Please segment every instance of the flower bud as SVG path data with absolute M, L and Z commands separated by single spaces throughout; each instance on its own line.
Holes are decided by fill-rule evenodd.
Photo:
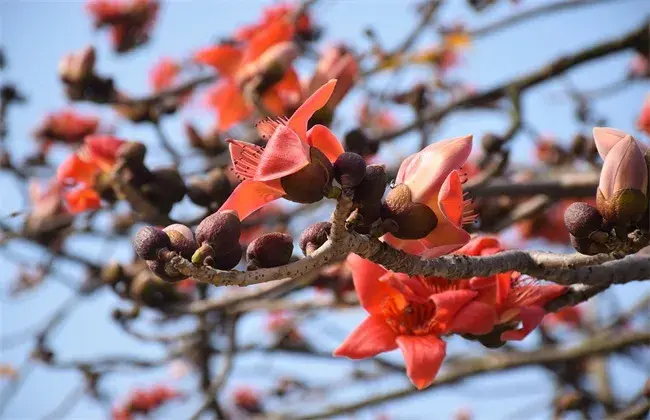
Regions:
M 204 219 L 197 227 L 195 233 L 197 243 L 201 244 L 206 243 L 210 244 L 218 254 L 222 250 L 231 248 L 234 244 L 238 244 L 239 238 L 241 234 L 241 222 L 234 211 L 224 211 L 222 212 L 216 212 Z
M 360 127 L 359 128 L 349 131 L 344 137 L 345 149 L 350 152 L 356 153 L 362 156 L 367 156 L 376 154 L 379 147 L 379 143 L 375 141 L 371 141 Z
M 503 145 L 503 138 L 502 138 L 491 133 L 487 133 L 481 138 L 481 142 L 482 146 L 486 153 L 495 153 L 500 151 Z
M 197 250 L 198 246 L 194 238 L 194 234 L 192 232 L 187 226 L 180 224 L 173 224 L 164 228 L 163 230 L 170 239 L 171 247 L 172 250 L 178 252 L 182 257 L 187 259 L 191 258 L 195 251 Z
M 223 170 L 219 169 L 211 170 L 207 177 L 203 178 L 192 178 L 188 184 L 188 195 L 191 201 L 200 206 L 207 207 L 213 204 L 221 204 L 227 200 L 233 189 L 227 176 Z
M 584 202 L 574 202 L 565 210 L 564 217 L 564 223 L 568 231 L 574 236 L 578 238 L 585 238 L 602 227 L 603 223 L 603 218 L 596 208 Z
M 223 270 L 230 270 L 239 264 L 243 253 L 242 247 L 237 243 L 228 248 L 216 253 L 213 260 L 212 265 L 215 268 Z
M 343 188 L 353 188 L 357 186 L 362 182 L 365 175 L 366 163 L 362 157 L 355 153 L 347 152 L 340 155 L 334 163 L 333 167 L 334 169 L 334 176 L 335 178 Z
M 570 241 L 573 248 L 578 252 L 582 254 L 589 255 L 596 255 L 602 253 L 608 253 L 609 251 L 606 245 L 596 242 L 591 239 L 587 238 L 578 238 L 570 234 Z
M 268 268 L 280 266 L 287 264 L 291 258 L 293 250 L 293 240 L 290 235 L 278 232 L 273 232 L 264 235 L 256 239 L 250 243 L 247 249 L 246 255 L 249 265 L 255 268 Z
M 178 170 L 174 168 L 163 168 L 152 171 L 154 178 L 154 182 L 165 192 L 165 196 L 171 203 L 176 203 L 182 200 L 187 192 L 187 189 L 182 178 L 178 172 Z
M 437 226 L 438 219 L 434 212 L 427 205 L 413 202 L 410 188 L 404 184 L 400 184 L 389 191 L 383 209 L 383 218 L 387 219 L 391 219 L 397 223 L 398 231 L 391 232 L 396 238 L 412 240 L 424 238 Z
M 100 278 L 102 282 L 109 285 L 114 286 L 121 281 L 125 280 L 127 277 L 121 264 L 115 261 L 112 261 L 102 267 L 100 274 Z
M 285 198 L 291 201 L 302 203 L 313 203 L 322 199 L 325 193 L 325 188 L 329 186 L 333 178 L 333 169 L 332 165 L 326 156 L 318 148 L 310 147 L 310 163 L 295 173 L 285 176 L 281 178 L 281 184 L 286 194 Z
M 124 160 L 127 164 L 134 165 L 143 165 L 146 153 L 146 146 L 139 142 L 128 142 L 123 144 L 118 148 L 117 153 L 118 158 Z
M 145 226 L 137 232 L 133 242 L 134 244 L 136 254 L 141 258 L 145 260 L 154 260 L 157 258 L 158 252 L 163 249 L 169 249 L 171 246 L 170 238 L 160 229 L 150 226 Z
M 83 80 L 89 79 L 93 75 L 96 56 L 94 48 L 91 46 L 84 47 L 84 49 L 77 53 L 67 54 L 64 58 L 60 60 L 58 68 L 60 78 L 64 81 L 70 83 L 77 83 Z
M 132 299 L 148 306 L 158 308 L 163 307 L 169 304 L 177 303 L 182 300 L 182 295 L 176 292 L 173 286 L 162 280 L 148 275 L 141 274 L 135 277 L 130 287 L 129 294 Z
M 299 245 L 304 255 L 308 256 L 323 245 L 327 240 L 331 227 L 331 223 L 327 222 L 319 222 L 310 226 L 304 230 L 299 239 Z
M 379 204 L 385 192 L 387 179 L 384 165 L 373 164 L 366 167 L 364 178 L 360 184 L 355 188 L 354 197 L 354 202 L 365 205 Z

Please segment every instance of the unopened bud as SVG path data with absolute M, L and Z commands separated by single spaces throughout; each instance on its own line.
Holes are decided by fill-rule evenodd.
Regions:
M 371 141 L 361 128 L 357 128 L 348 132 L 344 137 L 345 149 L 350 152 L 365 156 L 373 155 L 377 153 L 379 147 L 379 143 L 375 141 Z
M 223 249 L 228 249 L 238 243 L 241 232 L 241 222 L 234 211 L 224 211 L 222 212 L 216 212 L 204 219 L 197 227 L 195 233 L 197 243 L 201 244 L 208 243 L 214 248 L 215 252 L 219 252 Z
M 281 266 L 287 264 L 291 258 L 293 250 L 293 240 L 291 236 L 280 232 L 274 232 L 263 235 L 250 243 L 247 249 L 246 256 L 249 264 L 257 268 L 267 268 Z
M 319 222 L 310 226 L 304 230 L 299 239 L 299 245 L 304 255 L 308 256 L 323 245 L 327 240 L 331 227 L 331 223 L 327 222 Z
M 354 197 L 354 202 L 366 205 L 378 204 L 381 200 L 385 192 L 387 179 L 384 165 L 379 165 L 373 164 L 366 167 L 364 178 L 360 184 L 355 188 Z
M 325 195 L 326 187 L 329 187 L 333 178 L 333 168 L 331 163 L 325 155 L 317 148 L 311 146 L 310 151 L 310 163 L 298 171 L 294 173 L 281 178 L 281 184 L 286 194 L 285 199 L 299 203 L 313 203 L 322 199 Z
M 365 175 L 366 163 L 364 159 L 358 154 L 350 152 L 347 152 L 340 155 L 334 163 L 333 167 L 334 169 L 334 176 L 335 178 L 343 188 L 353 188 L 357 186 L 362 182 Z
M 143 165 L 146 153 L 146 146 L 139 142 L 127 142 L 119 147 L 117 154 L 118 158 L 122 159 L 128 164 L 135 165 L 133 164 Z
M 602 253 L 608 253 L 609 251 L 606 245 L 600 243 L 588 238 L 578 238 L 570 234 L 570 241 L 573 248 L 578 252 L 585 255 L 596 255 Z
M 411 189 L 406 184 L 400 184 L 389 191 L 384 205 L 382 209 L 384 214 L 382 215 L 384 219 L 391 219 L 396 222 L 399 230 L 391 232 L 394 236 L 401 239 L 414 240 L 426 237 L 437 225 L 438 219 L 434 212 L 425 204 L 412 202 Z
M 564 217 L 564 222 L 567 229 L 572 235 L 578 238 L 585 238 L 602 227 L 603 223 L 603 218 L 596 208 L 584 202 L 574 202 L 565 210 Z
M 173 224 L 164 228 L 163 230 L 170 239 L 172 250 L 178 252 L 183 258 L 191 258 L 195 251 L 197 250 L 198 246 L 195 240 L 192 232 L 187 226 L 180 224 Z
M 165 249 L 169 249 L 171 246 L 170 238 L 160 229 L 150 226 L 145 226 L 137 232 L 133 242 L 134 244 L 136 254 L 141 258 L 145 260 L 156 260 L 158 255 L 158 251 Z
M 177 169 L 173 168 L 164 168 L 151 171 L 154 177 L 154 181 L 157 185 L 165 194 L 165 198 L 171 202 L 176 203 L 182 200 L 187 192 L 187 189 L 184 182 Z
M 150 271 L 154 274 L 161 280 L 167 282 L 173 283 L 178 282 L 183 280 L 188 277 L 170 267 L 166 261 L 146 261 L 146 264 Z

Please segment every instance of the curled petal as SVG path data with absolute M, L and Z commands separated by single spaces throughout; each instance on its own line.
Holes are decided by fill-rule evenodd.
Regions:
M 514 330 L 506 331 L 501 334 L 501 340 L 505 341 L 509 340 L 516 341 L 521 341 L 540 324 L 545 315 L 545 310 L 539 306 L 528 306 L 519 308 L 519 317 L 522 324 L 522 328 Z
M 613 128 L 605 127 L 595 127 L 593 130 L 593 135 L 598 152 L 603 160 L 605 159 L 610 150 L 622 139 L 627 136 L 627 134 L 619 130 Z
M 491 255 L 502 250 L 500 243 L 498 238 L 493 236 L 478 236 L 473 238 L 465 245 L 455 252 L 457 254 L 473 256 L 482 256 Z
M 453 252 L 469 241 L 471 237 L 469 233 L 462 229 L 455 226 L 450 223 L 440 223 L 426 238 L 419 240 L 424 249 L 418 254 L 426 258 L 433 258 Z
M 305 143 L 288 127 L 280 124 L 273 133 L 266 146 L 260 160 L 254 180 L 267 181 L 280 178 L 294 173 L 308 165 L 310 161 L 310 155 L 309 146 Z
M 498 320 L 497 314 L 493 307 L 483 302 L 473 301 L 463 307 L 454 317 L 451 323 L 450 330 L 455 333 L 480 335 L 489 333 L 494 327 Z
M 241 220 L 243 220 L 256 210 L 262 207 L 270 202 L 282 197 L 285 194 L 279 182 L 275 183 L 269 183 L 247 180 L 245 180 L 237 186 L 225 203 L 221 207 L 219 211 L 231 210 L 235 211 Z
M 259 58 L 264 52 L 274 45 L 291 40 L 294 35 L 294 27 L 288 19 L 277 19 L 277 20 L 264 28 L 252 37 L 244 54 L 243 62 L 248 63 L 252 62 Z
M 305 101 L 294 113 L 289 120 L 288 125 L 292 130 L 296 132 L 301 139 L 307 141 L 307 123 L 314 113 L 326 105 L 334 90 L 336 85 L 336 80 L 331 80 L 321 87 L 308 98 Z
M 347 258 L 347 263 L 352 273 L 355 289 L 360 302 L 364 309 L 372 314 L 381 313 L 381 306 L 386 296 L 391 296 L 397 292 L 386 284 L 378 280 L 387 272 L 383 267 L 355 254 L 350 254 Z
M 446 346 L 445 342 L 435 335 L 429 335 L 425 336 L 398 336 L 397 343 L 403 354 L 406 366 L 407 374 L 413 384 L 416 388 L 421 389 L 428 387 L 434 380 L 438 372 L 446 354 Z
M 463 165 L 469 156 L 472 145 L 472 135 L 438 141 L 415 154 L 414 158 L 405 160 L 400 167 L 397 178 L 410 187 L 413 201 L 426 204 L 430 198 L 436 196 L 441 186 L 450 173 Z
M 458 171 L 453 170 L 447 177 L 441 186 L 438 196 L 438 205 L 443 216 L 456 227 L 460 227 L 462 224 L 463 212 L 463 196 L 462 185 Z
M 317 124 L 307 132 L 307 143 L 323 152 L 330 162 L 335 162 L 339 156 L 345 152 L 338 138 L 325 126 Z
M 356 328 L 334 352 L 334 356 L 343 356 L 352 359 L 362 359 L 372 357 L 380 353 L 393 350 L 397 348 L 396 340 L 398 339 L 394 331 L 391 329 L 382 316 L 376 315 L 370 315 Z
M 229 129 L 237 123 L 245 119 L 251 114 L 252 110 L 247 104 L 241 92 L 233 81 L 228 79 L 221 80 L 207 93 L 206 100 L 207 105 L 216 110 L 219 116 L 218 126 L 218 130 L 225 131 Z

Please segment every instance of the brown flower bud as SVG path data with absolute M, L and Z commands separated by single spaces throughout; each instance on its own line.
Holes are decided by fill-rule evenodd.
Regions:
M 141 273 L 134 278 L 129 291 L 130 297 L 136 301 L 151 307 L 159 308 L 182 301 L 183 297 L 180 293 L 176 292 L 175 288 L 167 282 L 145 273 Z
M 603 222 L 603 218 L 596 208 L 584 202 L 574 202 L 565 210 L 564 217 L 564 222 L 567 229 L 572 235 L 578 238 L 586 238 L 593 232 L 601 229 Z
M 146 153 L 146 146 L 139 142 L 129 142 L 120 146 L 117 153 L 118 157 L 123 160 L 130 165 L 143 165 Z
M 398 231 L 391 232 L 396 238 L 412 240 L 424 238 L 437 226 L 438 219 L 435 214 L 427 205 L 413 202 L 410 188 L 404 184 L 400 184 L 389 191 L 383 209 L 383 218 L 387 219 L 391 219 L 397 223 Z
M 243 250 L 239 243 L 236 243 L 230 247 L 232 248 L 222 250 L 216 253 L 214 257 L 213 261 L 211 265 L 215 268 L 223 270 L 230 270 L 239 264 L 240 261 L 243 254 Z
M 365 175 L 366 163 L 364 159 L 358 154 L 350 152 L 347 152 L 340 155 L 334 163 L 333 167 L 334 169 L 334 176 L 335 178 L 343 188 L 353 188 L 357 186 L 362 182 Z
M 354 202 L 364 205 L 369 205 L 378 204 L 381 200 L 384 194 L 386 188 L 387 178 L 384 165 L 373 164 L 366 167 L 364 178 L 360 184 L 355 188 L 354 197 Z
M 213 247 L 216 252 L 232 248 L 234 244 L 238 243 L 241 232 L 241 222 L 234 211 L 225 211 L 223 212 L 216 212 L 204 219 L 197 227 L 195 233 L 197 243 L 202 244 L 207 243 Z
M 327 222 L 319 222 L 310 226 L 304 230 L 299 239 L 299 246 L 303 253 L 303 254 L 307 256 L 322 246 L 327 240 L 331 227 L 331 223 Z
M 198 246 L 194 238 L 194 234 L 192 232 L 187 226 L 180 224 L 173 224 L 164 228 L 163 230 L 170 239 L 171 247 L 172 250 L 177 252 L 182 256 L 187 259 L 191 258 L 195 251 L 197 250 Z
M 596 255 L 602 253 L 608 253 L 609 251 L 606 245 L 594 241 L 594 240 L 587 238 L 578 238 L 570 234 L 570 241 L 573 248 L 578 252 L 585 255 Z
M 306 166 L 298 171 L 285 177 L 281 178 L 281 184 L 286 193 L 285 198 L 291 201 L 302 203 L 313 203 L 322 199 L 325 194 L 325 188 L 331 185 L 333 177 L 333 169 L 332 165 L 326 156 L 318 148 L 310 147 L 310 163 Z
M 256 239 L 250 243 L 247 249 L 246 256 L 249 264 L 257 268 L 266 268 L 275 267 L 287 264 L 291 258 L 293 250 L 293 240 L 291 236 L 280 232 L 273 232 L 264 235 Z
M 136 253 L 139 257 L 145 260 L 153 260 L 157 259 L 158 251 L 165 249 L 169 249 L 171 246 L 170 238 L 160 229 L 150 226 L 145 226 L 138 231 L 133 241 Z
M 152 171 L 156 185 L 165 193 L 165 198 L 171 202 L 176 203 L 182 200 L 187 192 L 187 189 L 184 182 L 177 169 L 173 168 L 163 168 Z
M 344 137 L 345 149 L 350 152 L 356 153 L 362 156 L 367 156 L 376 154 L 379 148 L 379 143 L 375 141 L 370 140 L 361 128 L 350 130 Z
M 503 144 L 503 139 L 497 135 L 490 133 L 486 133 L 481 139 L 481 144 L 483 148 L 486 153 L 495 153 L 500 151 Z
M 126 278 L 124 270 L 121 264 L 115 261 L 112 261 L 102 267 L 100 274 L 100 278 L 103 283 L 113 286 L 122 281 Z
M 219 205 L 226 201 L 233 189 L 225 172 L 218 168 L 213 170 L 204 178 L 192 178 L 188 184 L 188 195 L 191 201 L 200 206 L 208 207 L 215 204 Z

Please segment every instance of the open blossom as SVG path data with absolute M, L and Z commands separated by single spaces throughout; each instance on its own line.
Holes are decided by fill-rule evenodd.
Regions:
M 132 419 L 134 414 L 148 414 L 168 402 L 183 396 L 180 392 L 168 386 L 162 385 L 156 385 L 148 389 L 136 389 L 131 392 L 125 402 L 113 408 L 112 415 L 112 420 L 128 420 Z
M 649 175 L 645 156 L 647 146 L 639 142 L 629 135 L 616 129 L 603 127 L 596 127 L 593 131 L 597 149 L 604 161 L 597 193 L 597 208 L 605 220 L 612 222 L 624 224 L 636 222 L 645 214 L 648 204 L 648 193 Z
M 398 231 L 384 235 L 383 239 L 390 244 L 409 253 L 430 257 L 442 255 L 456 250 L 469 241 L 470 235 L 461 227 L 474 218 L 468 212 L 469 201 L 465 200 L 462 190 L 463 175 L 459 170 L 470 154 L 472 145 L 472 135 L 443 140 L 432 144 L 421 151 L 406 158 L 401 164 L 395 181 L 396 185 L 388 194 L 386 201 L 389 218 L 394 218 L 399 227 Z
M 176 81 L 181 69 L 181 65 L 172 59 L 167 57 L 162 57 L 150 71 L 149 76 L 149 81 L 152 89 L 156 92 L 172 87 Z
M 84 144 L 78 151 L 67 158 L 59 167 L 56 174 L 57 180 L 65 190 L 64 197 L 69 211 L 75 213 L 98 208 L 101 206 L 99 193 L 94 189 L 99 175 L 103 173 L 110 173 L 117 161 L 118 148 L 126 142 L 115 137 L 106 135 L 93 135 L 85 138 Z
M 219 211 L 234 210 L 242 221 L 253 212 L 266 204 L 283 196 L 288 199 L 299 202 L 316 202 L 324 196 L 323 188 L 331 182 L 331 165 L 344 150 L 335 135 L 326 126 L 316 125 L 307 131 L 308 121 L 314 113 L 325 105 L 334 91 L 336 81 L 332 80 L 323 86 L 304 102 L 288 120 L 266 125 L 273 130 L 265 148 L 236 140 L 230 140 L 230 152 L 236 174 L 243 180 L 236 188 Z
M 329 80 L 333 79 L 337 79 L 337 85 L 328 103 L 326 108 L 331 111 L 338 105 L 354 85 L 359 73 L 359 65 L 357 60 L 349 49 L 344 45 L 333 45 L 326 49 L 322 55 L 317 65 L 315 72 L 306 84 L 306 95 L 310 95 L 314 92 Z
M 99 124 L 99 118 L 92 116 L 85 116 L 73 110 L 64 110 L 48 114 L 45 119 L 38 127 L 35 132 L 36 136 L 42 139 L 52 141 L 60 141 L 68 143 L 81 143 L 86 136 L 93 134 L 97 131 Z
M 255 105 L 245 94 L 245 89 L 253 89 L 260 96 L 261 104 L 267 112 L 277 115 L 283 114 L 300 96 L 300 84 L 297 74 L 291 65 L 298 54 L 297 47 L 287 40 L 291 38 L 290 33 L 274 32 L 263 38 L 253 40 L 250 45 L 242 46 L 226 43 L 201 50 L 195 54 L 195 61 L 212 66 L 219 71 L 221 78 L 209 91 L 206 96 L 206 104 L 217 111 L 219 118 L 218 129 L 223 131 L 244 120 L 252 115 Z
M 159 2 L 155 0 L 91 0 L 86 3 L 86 9 L 93 19 L 96 28 L 107 26 L 110 28 L 110 34 L 114 49 L 118 52 L 126 52 L 148 41 L 159 11 Z
M 513 273 L 505 273 L 483 278 L 452 280 L 436 277 L 410 276 L 391 272 L 378 265 L 352 254 L 348 258 L 359 300 L 369 315 L 334 352 L 334 356 L 343 356 L 353 359 L 362 359 L 399 348 L 404 356 L 407 374 L 413 384 L 419 389 L 425 388 L 433 382 L 446 354 L 446 345 L 442 337 L 452 334 L 486 335 L 498 326 L 506 330 L 500 334 L 501 340 L 522 340 L 542 321 L 545 313 L 544 304 L 565 293 L 565 287 L 557 285 L 541 285 L 531 281 L 526 281 Z M 457 253 L 468 255 L 486 255 L 500 251 L 499 241 L 494 238 L 475 238 Z
M 646 98 L 641 110 L 638 118 L 637 123 L 638 128 L 650 136 L 650 94 Z

